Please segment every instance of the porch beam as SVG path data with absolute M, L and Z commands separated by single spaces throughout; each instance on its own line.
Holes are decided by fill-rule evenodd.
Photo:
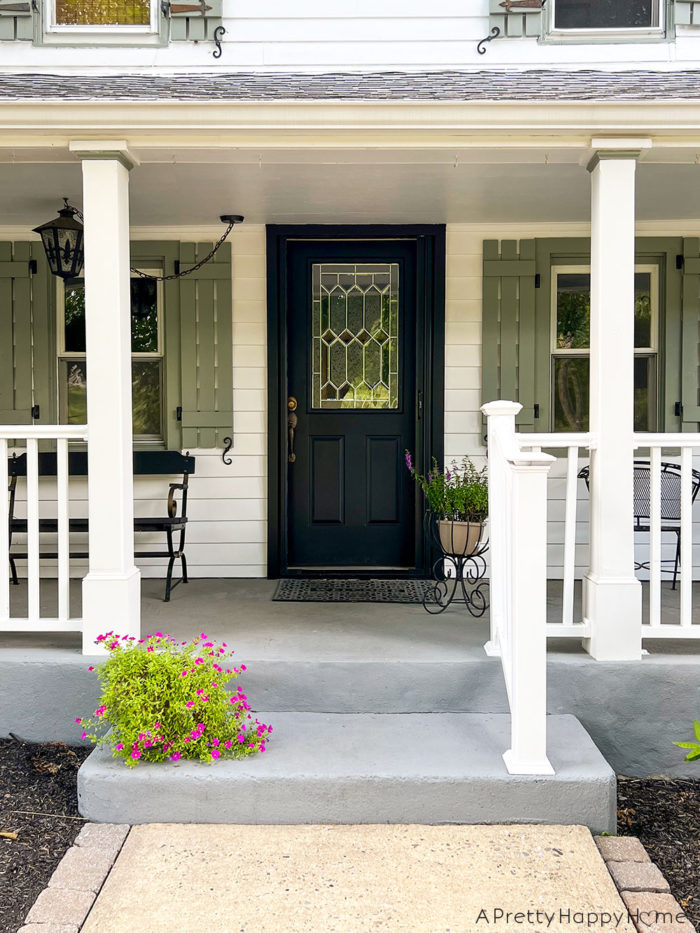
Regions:
M 69 146 L 82 160 L 85 264 L 87 399 L 88 429 L 89 571 L 83 582 L 83 653 L 96 653 L 95 637 L 107 631 L 140 637 L 140 573 L 134 562 L 133 527 L 133 490 L 129 214 L 129 169 L 134 163 L 124 145 L 96 151 L 94 141 Z
M 591 290 L 590 327 L 590 429 L 599 440 L 591 455 L 590 535 L 590 568 L 583 581 L 584 621 L 590 626 L 590 636 L 582 644 L 593 657 L 603 660 L 635 660 L 641 658 L 641 586 L 634 573 L 633 493 L 634 361 L 635 172 L 640 151 L 651 146 L 649 140 L 629 140 L 622 149 L 623 140 L 615 139 L 606 147 L 602 140 L 588 167 L 591 174 Z

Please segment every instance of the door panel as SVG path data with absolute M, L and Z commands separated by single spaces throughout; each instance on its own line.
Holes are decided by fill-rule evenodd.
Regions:
M 416 566 L 415 495 L 403 456 L 404 448 L 415 449 L 416 375 L 416 242 L 409 240 L 290 241 L 288 254 L 287 391 L 298 400 L 294 462 L 288 463 L 288 567 L 375 567 L 410 568 Z

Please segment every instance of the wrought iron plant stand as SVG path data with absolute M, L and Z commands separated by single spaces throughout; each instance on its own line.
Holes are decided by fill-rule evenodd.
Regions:
M 428 510 L 425 515 L 425 523 L 430 542 L 440 555 L 433 565 L 434 586 L 427 588 L 422 605 L 431 614 L 443 613 L 455 598 L 463 600 L 468 612 L 475 618 L 482 617 L 489 605 L 489 584 L 485 577 L 487 566 L 485 555 L 489 546 L 484 523 L 469 523 L 445 520 Z

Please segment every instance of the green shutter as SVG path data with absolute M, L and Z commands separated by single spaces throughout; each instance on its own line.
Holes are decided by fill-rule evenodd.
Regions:
M 211 448 L 223 445 L 223 438 L 232 435 L 233 425 L 232 348 L 231 245 L 224 244 L 212 260 L 196 272 L 181 279 L 179 283 L 182 434 L 182 448 Z M 210 251 L 211 243 L 183 244 L 180 248 L 180 265 L 183 269 L 192 266 Z
M 682 324 L 681 329 L 681 384 L 682 430 L 697 431 L 700 420 L 700 278 L 700 238 L 685 238 L 683 244 Z
M 484 403 L 499 399 L 521 402 L 523 408 L 517 419 L 518 426 L 526 430 L 534 430 L 535 372 L 535 240 L 501 241 L 490 240 L 484 242 L 483 266 L 482 381 L 482 399 Z
M 32 424 L 32 406 L 40 405 L 40 418 L 35 420 L 50 424 L 53 413 L 50 403 L 50 374 L 54 371 L 51 364 L 53 352 L 49 319 L 48 271 L 41 244 L 37 242 L 2 242 L 0 246 L 0 424 Z
M 538 37 L 542 34 L 542 11 L 544 4 L 544 0 L 528 0 L 529 6 L 524 6 L 520 3 L 514 3 L 510 0 L 490 0 L 489 15 L 489 28 L 499 27 L 501 37 L 509 38 Z
M 171 0 L 169 7 L 169 12 L 171 20 L 170 39 L 177 41 L 181 40 L 198 41 L 213 41 L 215 30 L 222 25 L 222 0 Z
M 700 25 L 700 0 L 674 0 L 673 8 L 675 25 Z
M 7 40 L 32 40 L 34 36 L 34 14 L 32 0 L 0 0 L 0 41 Z

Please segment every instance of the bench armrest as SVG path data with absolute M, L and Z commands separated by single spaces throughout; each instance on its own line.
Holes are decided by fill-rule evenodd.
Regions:
M 167 511 L 168 517 L 173 518 L 177 517 L 177 502 L 175 498 L 175 494 L 176 490 L 182 490 L 181 507 L 181 517 L 186 517 L 188 478 L 186 473 L 182 483 L 170 483 L 167 504 Z

